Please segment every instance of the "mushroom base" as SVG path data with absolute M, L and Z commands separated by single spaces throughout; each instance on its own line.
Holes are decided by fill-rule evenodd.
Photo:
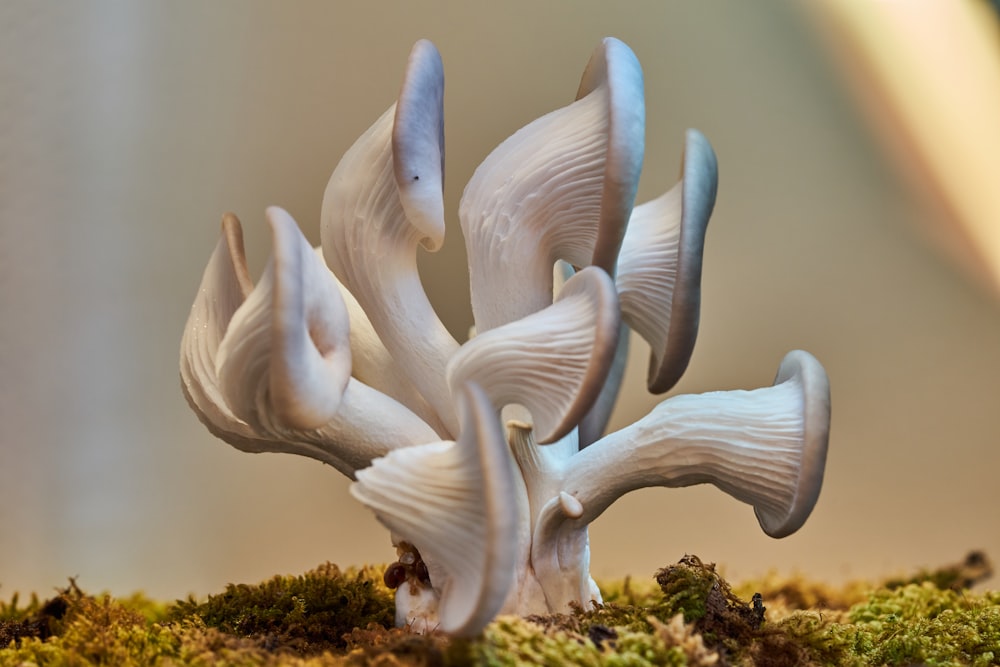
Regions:
M 589 574 L 589 544 L 584 527 L 575 531 L 574 550 L 562 550 L 565 563 L 548 563 L 536 569 L 536 564 L 529 562 L 518 568 L 516 582 L 498 614 L 526 617 L 594 609 L 600 606 L 603 601 L 598 585 Z M 401 559 L 387 567 L 383 583 L 395 590 L 396 626 L 418 633 L 430 632 L 439 629 L 439 609 L 443 590 L 435 586 L 416 548 L 404 541 L 396 547 Z M 420 571 L 423 576 L 415 576 L 414 571 Z M 574 555 L 572 559 L 565 558 L 570 554 Z

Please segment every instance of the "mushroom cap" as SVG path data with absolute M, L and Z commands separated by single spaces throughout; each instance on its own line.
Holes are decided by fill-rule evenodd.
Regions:
M 266 213 L 273 240 L 273 282 L 270 368 L 268 382 L 271 406 L 278 420 L 288 427 L 304 430 L 320 428 L 334 418 L 351 375 L 351 357 L 348 313 L 334 278 L 302 234 L 293 218 L 281 208 L 269 207 Z
M 479 334 L 538 311 L 552 303 L 552 263 L 561 259 L 577 266 L 597 265 L 613 277 L 622 238 L 633 205 L 644 151 L 644 102 L 641 69 L 633 53 L 620 41 L 608 38 L 595 50 L 585 73 L 576 101 L 534 120 L 501 143 L 479 165 L 464 190 L 458 210 L 467 250 L 474 318 Z
M 706 230 L 715 201 L 717 186 L 717 160 L 709 142 L 699 131 L 691 129 L 687 133 L 680 181 L 660 197 L 639 205 L 633 210 L 619 257 L 616 284 L 621 297 L 623 317 L 626 323 L 644 338 L 651 348 L 647 380 L 649 391 L 659 394 L 669 390 L 680 378 L 687 366 L 696 340 L 699 322 L 702 260 Z
M 438 53 L 431 43 L 422 40 L 413 47 L 398 100 L 345 152 L 326 185 L 321 212 L 321 239 L 324 259 L 342 286 L 352 294 L 402 374 L 436 413 L 435 425 L 440 424 L 450 437 L 458 431 L 458 420 L 444 377 L 444 367 L 458 345 L 441 322 L 423 290 L 417 266 L 418 247 L 433 250 L 442 244 L 444 232 L 442 181 L 443 149 L 443 73 Z
M 676 274 L 670 309 L 670 325 L 664 350 L 659 355 L 651 354 L 647 379 L 648 390 L 654 393 L 663 393 L 673 387 L 686 369 L 697 337 L 700 314 L 700 290 L 704 241 L 708 222 L 714 207 L 717 191 L 717 159 L 709 142 L 698 130 L 689 129 L 686 134 L 685 154 L 683 159 L 682 212 Z
M 227 213 L 222 218 L 220 236 L 207 264 L 182 337 L 180 353 L 180 375 L 183 394 L 199 419 L 212 434 L 245 451 L 259 451 L 261 446 L 251 429 L 234 415 L 223 399 L 216 371 L 216 364 L 219 345 L 234 314 L 253 290 L 253 282 L 247 269 L 241 223 L 235 214 Z
M 636 194 L 644 156 L 645 138 L 645 114 L 643 77 L 641 67 L 634 53 L 623 41 L 607 36 L 594 51 L 583 73 L 576 98 L 581 99 L 603 85 L 611 87 L 608 102 L 608 141 L 599 226 L 591 264 L 605 269 L 613 277 L 617 255 Z
M 771 512 L 755 506 L 755 514 L 764 532 L 771 537 L 780 538 L 795 532 L 802 526 L 815 506 L 822 487 L 829 439 L 831 408 L 829 380 L 824 368 L 814 356 L 802 350 L 793 350 L 786 355 L 779 367 L 774 385 L 792 381 L 799 383 L 802 392 L 804 433 L 799 472 L 792 501 L 782 512 Z
M 479 334 L 464 344 L 450 361 L 447 370 L 449 384 L 455 394 L 470 379 L 480 385 L 498 410 L 512 404 L 519 404 L 530 412 L 539 443 L 547 444 L 562 438 L 577 425 L 600 394 L 613 360 L 619 329 L 619 308 L 613 282 L 603 269 L 588 266 L 569 278 L 553 304 L 535 313 Z
M 392 134 L 393 168 L 401 204 L 409 221 L 423 233 L 421 243 L 429 252 L 440 249 L 445 232 L 443 192 L 444 166 L 444 120 L 443 105 L 444 83 L 443 65 L 438 50 L 429 40 L 418 40 L 411 51 L 395 111 Z

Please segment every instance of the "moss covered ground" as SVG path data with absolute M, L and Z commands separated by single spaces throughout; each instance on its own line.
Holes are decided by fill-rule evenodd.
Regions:
M 646 581 L 612 582 L 604 586 L 606 603 L 596 609 L 542 617 L 499 617 L 477 639 L 457 641 L 438 634 L 416 635 L 393 627 L 392 592 L 383 584 L 383 568 L 342 570 L 330 563 L 299 576 L 278 576 L 256 585 L 231 585 L 217 595 L 161 605 L 137 595 L 126 599 L 87 593 L 74 582 L 51 598 L 0 602 L 0 666 L 55 665 L 246 665 L 617 665 L 1000 665 L 1000 592 L 970 592 L 969 588 L 990 574 L 989 564 L 982 555 L 973 554 L 960 564 L 873 585 L 857 583 L 836 588 L 778 575 L 732 588 L 710 564 L 690 555 Z

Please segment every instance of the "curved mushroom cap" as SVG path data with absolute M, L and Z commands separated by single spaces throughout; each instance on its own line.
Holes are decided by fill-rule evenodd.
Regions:
M 466 342 L 452 358 L 447 368 L 448 382 L 455 394 L 469 380 L 481 385 L 497 410 L 518 403 L 530 412 L 539 443 L 548 444 L 563 437 L 577 425 L 597 398 L 606 380 L 614 355 L 619 328 L 619 308 L 614 286 L 609 276 L 600 268 L 587 266 L 568 280 L 554 303 L 543 310 L 480 334 Z
M 613 276 L 617 255 L 634 200 L 644 149 L 644 102 L 641 69 L 633 53 L 622 42 L 606 38 L 592 56 L 576 101 L 536 119 L 507 138 L 479 165 L 463 192 L 458 212 L 467 248 L 474 321 L 479 334 L 543 309 L 552 303 L 552 264 L 561 258 L 576 266 L 597 265 Z
M 393 399 L 349 377 L 350 353 L 345 336 L 347 324 L 334 279 L 285 212 L 273 208 L 268 212 L 275 238 L 275 254 L 259 284 L 254 287 L 246 267 L 240 223 L 233 214 L 224 216 L 221 237 L 208 263 L 183 336 L 181 350 L 181 376 L 184 395 L 211 433 L 245 452 L 284 452 L 307 456 L 328 464 L 350 477 L 393 448 L 437 440 L 433 429 Z M 315 428 L 304 428 L 327 417 L 332 419 Z M 290 411 L 275 402 L 289 404 Z
M 794 383 L 800 387 L 803 404 L 803 443 L 797 478 L 790 503 L 779 511 L 761 506 L 755 506 L 755 513 L 763 531 L 771 537 L 780 538 L 792 534 L 802 526 L 815 506 L 822 486 L 828 447 L 831 411 L 829 380 L 824 369 L 817 359 L 807 352 L 795 349 L 787 354 L 779 367 L 774 384 Z
M 442 181 L 443 150 L 442 111 L 443 72 L 437 50 L 427 41 L 418 42 L 411 52 L 398 102 L 386 112 L 347 150 L 332 174 L 325 190 L 321 212 L 321 238 L 324 258 L 339 281 L 356 298 L 380 340 L 406 378 L 432 408 L 451 436 L 458 431 L 458 420 L 444 378 L 444 367 L 458 345 L 438 318 L 423 289 L 417 266 L 417 253 L 420 246 L 433 250 L 441 245 L 444 232 Z
M 610 275 L 614 275 L 617 256 L 636 194 L 643 158 L 645 142 L 645 112 L 642 70 L 635 55 L 627 45 L 616 38 L 606 37 L 594 51 L 581 79 L 576 98 L 581 99 L 609 82 L 613 88 L 608 101 L 609 135 L 597 238 L 591 264 L 605 269 Z
M 269 376 L 270 399 L 276 415 L 286 426 L 303 430 L 319 428 L 332 420 L 338 409 L 352 372 L 348 313 L 333 276 L 303 236 L 296 223 L 285 210 L 271 206 L 265 213 L 272 230 L 274 272 L 272 337 Z
M 516 497 L 515 480 L 507 444 L 496 413 L 483 391 L 470 382 L 458 392 L 459 412 L 462 427 L 459 439 L 397 449 L 357 473 L 357 482 L 349 488 L 352 495 L 375 512 L 378 519 L 396 535 L 416 546 L 432 573 L 432 584 L 440 593 L 439 617 L 442 630 L 454 635 L 467 636 L 478 634 L 500 609 L 514 583 L 517 527 L 512 498 Z M 444 580 L 433 580 L 434 572 L 444 572 Z
M 697 337 L 700 308 L 700 288 L 705 234 L 717 194 L 717 159 L 707 139 L 696 129 L 687 130 L 681 181 L 664 195 L 636 207 L 633 211 L 622 247 L 616 284 L 621 297 L 623 318 L 651 347 L 647 383 L 650 393 L 662 393 L 674 386 L 686 369 Z
M 422 245 L 430 251 L 437 251 L 442 244 L 445 231 L 443 194 L 444 144 L 444 123 L 443 104 L 444 82 L 443 66 L 438 49 L 426 39 L 417 42 L 412 49 L 395 111 L 392 135 L 393 168 L 401 204 L 409 221 L 423 233 Z
M 219 346 L 234 314 L 253 290 L 253 284 L 246 263 L 241 223 L 233 213 L 226 213 L 222 220 L 220 237 L 206 267 L 182 337 L 180 356 L 180 372 L 183 394 L 198 417 L 214 435 L 245 451 L 258 451 L 259 444 L 252 429 L 234 415 L 224 401 L 217 376 L 216 367 Z
M 337 410 L 351 374 L 348 315 L 336 284 L 299 230 L 294 220 L 282 209 L 270 207 L 266 214 L 273 234 L 274 254 L 259 284 L 234 314 L 219 348 L 217 364 L 220 387 L 233 414 L 256 428 L 269 431 L 272 420 L 282 427 L 305 430 L 319 428 L 331 420 Z

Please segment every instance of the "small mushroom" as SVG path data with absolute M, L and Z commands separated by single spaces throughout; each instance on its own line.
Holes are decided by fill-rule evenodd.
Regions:
M 387 350 L 421 395 L 432 406 L 451 435 L 459 426 L 443 375 L 447 360 L 459 346 L 437 317 L 421 285 L 416 260 L 418 245 L 433 251 L 442 243 L 444 228 L 440 172 L 442 168 L 441 101 L 442 76 L 437 51 L 429 42 L 418 42 L 410 55 L 399 104 L 392 107 L 348 150 L 332 174 L 323 198 L 321 236 L 324 256 L 334 274 L 359 302 Z M 427 175 L 427 184 L 408 181 L 402 170 Z
M 824 472 L 829 432 L 830 405 L 828 377 L 816 358 L 799 349 L 785 355 L 772 387 L 747 391 L 723 391 L 671 397 L 658 405 L 650 414 L 622 430 L 610 434 L 573 457 L 563 490 L 578 499 L 584 508 L 579 521 L 589 524 L 615 500 L 631 490 L 649 486 L 679 487 L 709 482 L 735 498 L 753 506 L 763 531 L 773 537 L 785 537 L 798 529 L 809 515 L 819 495 Z
M 443 65 L 436 47 L 427 40 L 419 40 L 412 48 L 403 85 L 396 104 L 392 133 L 393 168 L 401 204 L 409 221 L 423 233 L 422 243 L 431 252 L 440 248 L 445 232 L 443 199 L 444 157 L 444 122 L 443 105 L 444 83 Z
M 220 237 L 206 267 L 182 336 L 180 356 L 180 371 L 182 391 L 189 404 L 202 422 L 216 436 L 245 451 L 259 451 L 260 444 L 254 431 L 234 416 L 221 397 L 216 370 L 218 348 L 233 315 L 253 289 L 246 262 L 242 231 L 238 218 L 232 212 L 223 215 Z
M 697 336 L 700 307 L 700 286 L 705 232 L 715 202 L 717 187 L 717 164 L 714 152 L 705 137 L 696 130 L 687 130 L 681 181 L 661 197 L 636 207 L 632 214 L 620 254 L 616 285 L 621 299 L 623 320 L 650 344 L 651 352 L 647 382 L 649 391 L 662 394 L 674 385 L 686 369 Z
M 819 362 L 805 351 L 792 351 L 783 359 L 773 387 L 748 391 L 725 391 L 696 395 L 681 395 L 666 400 L 637 422 L 594 443 L 568 460 L 560 492 L 540 508 L 532 540 L 532 562 L 550 605 L 557 610 L 582 598 L 589 589 L 589 545 L 586 527 L 617 499 L 631 490 L 652 486 L 680 487 L 709 482 L 735 498 L 752 505 L 763 531 L 773 537 L 784 537 L 798 530 L 812 511 L 821 487 L 828 443 L 830 407 L 828 377 Z
M 277 209 L 268 211 L 280 257 L 272 260 L 258 284 L 253 286 L 246 268 L 239 220 L 230 214 L 224 217 L 222 235 L 209 261 L 182 340 L 181 353 L 182 388 L 193 408 L 212 433 L 245 452 L 292 452 L 328 463 L 349 477 L 392 449 L 439 439 L 434 430 L 400 403 L 352 378 L 332 400 L 337 405 L 327 421 L 313 428 L 303 428 L 273 403 L 272 371 L 295 368 L 295 372 L 278 381 L 287 383 L 278 392 L 309 391 L 303 405 L 316 400 L 310 392 L 335 391 L 343 372 L 350 367 L 349 360 L 324 359 L 311 341 L 310 328 L 324 322 L 327 331 L 315 331 L 326 341 L 344 337 L 343 322 L 334 322 L 345 315 L 335 309 L 339 295 L 334 281 L 287 214 Z M 322 386 L 331 364 L 340 366 L 332 369 L 333 387 Z M 288 361 L 274 358 L 286 354 L 299 355 Z M 311 423 L 320 420 L 311 409 Z M 284 340 L 300 336 L 289 345 Z M 344 344 L 340 355 L 349 354 Z
M 319 428 L 334 418 L 351 374 L 351 352 L 349 344 L 349 323 L 344 302 L 326 267 L 318 261 L 311 246 L 302 235 L 296 223 L 285 210 L 271 206 L 265 213 L 272 230 L 273 246 L 273 281 L 271 336 L 272 349 L 268 371 L 269 402 L 275 418 L 288 427 L 305 430 Z M 225 385 L 227 363 L 224 355 L 219 361 L 220 379 Z M 244 365 L 247 360 L 237 360 L 237 364 Z M 228 351 L 224 340 L 223 355 Z
M 650 392 L 662 393 L 670 389 L 685 371 L 697 336 L 700 307 L 700 283 L 705 232 L 714 204 L 717 187 L 717 168 L 715 155 L 706 138 L 696 130 L 688 130 L 681 180 L 665 194 L 633 209 L 618 259 L 616 286 L 620 299 L 624 324 L 608 380 L 594 405 L 580 424 L 580 446 L 585 447 L 603 436 L 618 393 L 627 360 L 629 327 L 640 334 L 651 347 L 647 384 Z
M 478 334 L 541 310 L 552 302 L 554 261 L 561 259 L 577 266 L 597 265 L 614 275 L 614 261 L 634 199 L 643 155 L 644 108 L 641 69 L 633 53 L 623 43 L 610 38 L 603 41 L 588 65 L 577 101 L 531 122 L 500 144 L 475 171 L 462 196 L 459 213 L 469 259 L 472 306 Z
M 440 594 L 438 613 L 441 629 L 457 636 L 476 634 L 500 610 L 514 583 L 517 529 L 516 514 L 510 507 L 510 500 L 516 493 L 512 464 L 497 416 L 485 393 L 471 382 L 462 387 L 457 397 L 462 428 L 457 442 L 438 442 L 396 450 L 357 473 L 357 482 L 350 487 L 352 495 L 374 511 L 378 519 L 395 534 L 414 545 L 431 568 L 431 579 Z
M 463 345 L 450 361 L 447 371 L 449 384 L 454 390 L 471 380 L 483 387 L 497 410 L 512 404 L 521 405 L 530 412 L 539 443 L 549 443 L 561 438 L 574 428 L 592 404 L 604 384 L 615 351 L 619 320 L 617 299 L 612 281 L 602 269 L 588 266 L 568 280 L 554 303 L 541 311 L 478 335 Z

